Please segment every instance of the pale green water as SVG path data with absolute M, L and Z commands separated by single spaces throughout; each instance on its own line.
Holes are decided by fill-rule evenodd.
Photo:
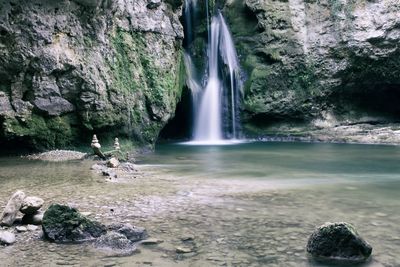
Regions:
M 367 266 L 400 267 L 400 147 L 383 146 L 295 143 L 249 143 L 235 146 L 203 147 L 175 145 L 162 145 L 154 152 L 138 159 L 146 175 L 114 184 L 108 183 L 88 170 L 92 162 L 49 164 L 18 159 L 0 158 L 0 204 L 4 204 L 11 193 L 18 189 L 43 197 L 48 202 L 72 203 L 82 210 L 94 212 L 92 216 L 105 223 L 125 221 L 146 227 L 151 235 L 164 240 L 163 244 L 150 248 L 141 247 L 141 253 L 126 257 L 111 257 L 88 246 L 77 245 L 67 246 L 52 245 L 32 236 L 28 241 L 19 235 L 19 242 L 12 247 L 0 248 L 0 262 L 7 266 L 189 266 L 321 266 L 308 260 L 304 250 L 308 237 L 315 227 L 327 221 L 347 221 L 354 224 L 358 230 L 374 247 L 372 260 Z M 194 253 L 182 256 L 175 254 L 175 246 L 187 246 L 193 249 Z M 179 238 L 188 234 L 195 236 L 194 242 L 184 243 Z

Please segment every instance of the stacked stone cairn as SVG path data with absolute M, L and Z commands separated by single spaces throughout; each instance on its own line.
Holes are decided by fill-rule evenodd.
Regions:
M 39 228 L 34 225 L 42 225 L 43 214 L 40 210 L 44 203 L 44 200 L 38 197 L 32 196 L 26 196 L 24 192 L 20 191 L 16 191 L 11 197 L 7 203 L 0 217 L 0 224 L 2 227 L 9 228 L 14 226 L 14 224 L 17 220 L 17 217 L 21 212 L 23 215 L 21 223 L 27 225 L 27 227 L 20 225 L 14 229 L 18 232 L 24 232 L 30 230 L 35 230 Z M 10 245 L 16 242 L 15 234 L 8 229 L 7 231 L 0 229 L 0 245 Z

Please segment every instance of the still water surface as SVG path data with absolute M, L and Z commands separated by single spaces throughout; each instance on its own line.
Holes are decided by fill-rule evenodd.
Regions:
M 46 163 L 15 158 L 0 158 L 0 205 L 4 205 L 10 194 L 20 188 L 28 194 L 42 196 L 48 204 L 55 202 L 67 203 L 92 213 L 91 217 L 104 223 L 127 222 L 147 228 L 151 236 L 165 241 L 161 245 L 149 247 L 140 246 L 140 253 L 127 257 L 114 257 L 108 253 L 95 250 L 89 245 L 56 245 L 41 241 L 39 233 L 17 234 L 18 243 L 13 246 L 0 249 L 0 262 L 5 266 L 202 266 L 326 266 L 309 261 L 304 250 L 308 237 L 316 226 L 328 221 L 346 221 L 354 224 L 362 236 L 368 240 L 374 248 L 372 261 L 366 266 L 400 267 L 400 147 L 359 145 L 300 143 L 281 143 L 265 142 L 213 147 L 172 144 L 158 146 L 155 152 L 138 157 L 141 173 L 134 179 L 128 176 L 120 178 L 121 183 L 109 183 L 89 170 L 92 162 Z M 181 255 L 174 253 L 177 246 L 192 248 L 192 253 Z M 188 236 L 194 237 L 193 241 L 181 241 Z

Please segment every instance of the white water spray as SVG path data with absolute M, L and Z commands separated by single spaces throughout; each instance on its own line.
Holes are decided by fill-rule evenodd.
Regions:
M 192 91 L 194 106 L 194 131 L 192 143 L 203 144 L 218 144 L 225 143 L 229 140 L 236 140 L 238 137 L 238 100 L 242 94 L 241 90 L 240 67 L 232 37 L 227 25 L 221 13 L 219 11 L 211 20 L 211 24 L 208 30 L 208 48 L 207 52 L 208 62 L 208 66 L 207 73 L 203 79 L 207 78 L 206 85 L 202 91 L 200 84 L 195 76 L 195 71 L 190 54 L 186 53 L 185 60 L 187 71 L 187 85 Z M 187 6 L 193 6 L 193 2 L 186 0 Z M 223 94 L 229 97 L 225 102 L 222 98 Z M 223 110 L 229 110 L 229 114 L 223 114 Z M 185 13 L 186 16 L 191 18 L 192 14 Z M 194 27 L 191 22 L 185 26 Z M 227 66 L 228 72 L 224 71 Z M 186 28 L 187 31 L 194 30 Z M 193 34 L 189 34 L 191 39 Z

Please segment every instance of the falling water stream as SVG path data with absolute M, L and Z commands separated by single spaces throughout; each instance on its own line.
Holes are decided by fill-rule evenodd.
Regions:
M 192 93 L 194 115 L 193 136 L 192 144 L 203 144 L 208 145 L 225 143 L 237 140 L 239 136 L 238 109 L 238 104 L 242 88 L 241 84 L 240 67 L 236 51 L 230 31 L 224 18 L 221 12 L 217 11 L 211 20 L 208 30 L 207 69 L 201 79 L 198 79 L 193 61 L 193 56 L 188 45 L 193 41 L 195 29 L 195 24 L 193 20 L 195 16 L 197 1 L 191 0 L 186 0 L 185 14 L 186 28 L 185 26 L 187 48 L 186 46 L 185 62 L 187 71 L 187 86 L 191 89 Z M 207 22 L 209 25 L 209 16 L 208 3 L 206 3 Z

